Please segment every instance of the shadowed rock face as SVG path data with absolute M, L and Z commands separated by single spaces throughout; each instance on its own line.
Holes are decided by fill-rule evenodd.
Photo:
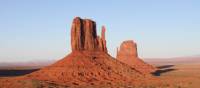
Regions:
M 141 59 L 138 57 L 137 49 L 137 45 L 134 41 L 130 40 L 126 41 L 124 41 L 121 45 L 119 50 L 117 52 L 117 60 L 118 60 L 130 66 L 143 73 L 144 74 L 148 74 L 155 71 L 156 69 L 156 68 L 146 63 Z
M 78 17 L 76 17 L 73 21 L 71 31 L 71 42 L 72 52 L 75 51 L 98 51 L 107 52 L 105 36 L 105 27 L 102 27 L 102 36 L 97 36 L 96 27 L 96 23 L 94 21 L 87 19 L 82 19 Z

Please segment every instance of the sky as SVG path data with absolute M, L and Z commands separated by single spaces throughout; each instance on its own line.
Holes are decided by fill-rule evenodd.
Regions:
M 71 52 L 70 41 L 70 33 L 71 25 L 73 18 L 78 16 L 82 18 L 87 18 L 96 21 L 97 25 L 98 34 L 100 34 L 101 25 L 105 25 L 106 31 L 107 46 L 110 54 L 114 57 L 116 56 L 116 48 L 120 46 L 121 42 L 125 40 L 134 40 L 138 45 L 138 52 L 141 58 L 166 58 L 175 57 L 196 55 L 200 55 L 200 0 L 0 0 L 0 62 L 19 61 L 56 60 L 60 59 L 65 56 Z

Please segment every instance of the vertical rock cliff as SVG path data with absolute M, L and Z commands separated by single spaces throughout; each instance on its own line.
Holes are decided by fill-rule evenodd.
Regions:
M 71 31 L 71 42 L 72 52 L 75 51 L 96 51 L 107 52 L 105 36 L 105 27 L 102 27 L 102 36 L 97 36 L 96 27 L 96 23 L 94 21 L 87 19 L 82 19 L 78 17 L 76 17 L 73 21 Z

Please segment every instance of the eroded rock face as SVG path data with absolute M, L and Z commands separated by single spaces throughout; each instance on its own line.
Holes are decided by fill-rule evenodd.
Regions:
M 72 52 L 75 51 L 98 51 L 107 52 L 105 36 L 105 27 L 102 27 L 102 36 L 97 36 L 96 27 L 96 23 L 93 21 L 89 19 L 81 19 L 80 17 L 76 17 L 73 21 L 71 31 L 71 42 Z
M 146 63 L 141 59 L 138 57 L 137 49 L 137 45 L 134 41 L 130 40 L 126 41 L 124 41 L 121 45 L 119 50 L 117 52 L 117 60 L 118 60 L 134 68 L 144 74 L 148 74 L 153 72 L 157 69 L 156 68 Z

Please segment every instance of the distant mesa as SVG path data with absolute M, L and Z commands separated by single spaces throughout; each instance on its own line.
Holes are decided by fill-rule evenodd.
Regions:
M 119 50 L 117 50 L 117 60 L 118 60 L 124 63 L 129 65 L 130 66 L 143 73 L 144 74 L 148 74 L 156 71 L 156 68 L 146 63 L 141 59 L 138 57 L 137 46 L 137 45 L 134 41 L 130 40 L 126 40 L 128 41 L 124 41 L 121 45 Z

